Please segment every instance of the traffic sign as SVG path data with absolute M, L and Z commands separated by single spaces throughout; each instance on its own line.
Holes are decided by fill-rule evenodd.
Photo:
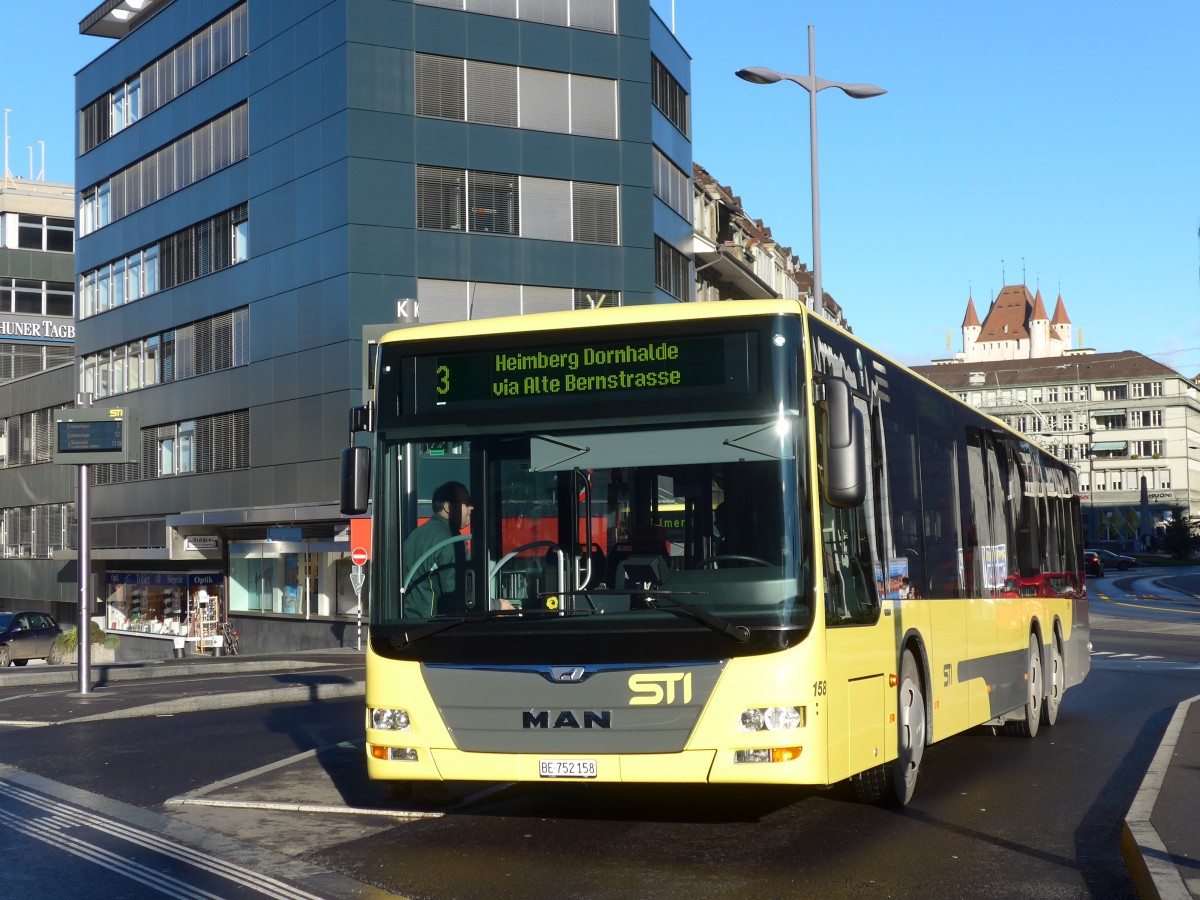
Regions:
M 361 589 L 365 579 L 361 566 L 356 565 L 352 571 L 351 576 L 351 581 L 356 597 L 361 597 Z
M 357 546 L 352 549 L 351 556 L 351 561 L 356 567 L 360 567 L 366 563 L 369 559 L 369 552 L 365 547 Z

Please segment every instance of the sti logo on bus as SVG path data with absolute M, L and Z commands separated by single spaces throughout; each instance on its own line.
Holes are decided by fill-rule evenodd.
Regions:
M 629 705 L 645 705 L 674 704 L 676 700 L 676 684 L 681 682 L 680 703 L 689 704 L 692 699 L 692 673 L 647 674 L 636 674 L 629 677 L 628 686 L 635 695 L 629 701 Z

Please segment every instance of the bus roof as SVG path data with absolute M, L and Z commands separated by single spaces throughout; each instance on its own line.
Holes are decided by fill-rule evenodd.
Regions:
M 750 316 L 797 315 L 807 310 L 799 300 L 744 300 L 697 303 L 653 304 L 530 314 L 400 327 L 385 334 L 380 343 L 480 336 L 646 323 L 691 321 Z

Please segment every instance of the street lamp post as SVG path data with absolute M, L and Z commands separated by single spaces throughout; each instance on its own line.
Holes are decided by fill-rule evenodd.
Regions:
M 815 65 L 814 26 L 808 25 L 808 52 L 809 74 L 805 76 L 782 73 L 763 67 L 753 67 L 741 69 L 736 72 L 738 77 L 755 84 L 771 84 L 781 81 L 791 81 L 809 92 L 810 146 L 813 250 L 813 302 L 815 312 L 824 315 L 820 242 L 817 123 L 816 94 L 827 88 L 838 88 L 853 99 L 866 99 L 887 93 L 885 89 L 869 84 L 854 84 L 831 81 L 815 76 Z

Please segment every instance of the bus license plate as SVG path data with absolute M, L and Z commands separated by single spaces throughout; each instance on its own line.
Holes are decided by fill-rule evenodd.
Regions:
M 595 760 L 540 759 L 540 777 L 545 778 L 597 778 L 597 768 Z

